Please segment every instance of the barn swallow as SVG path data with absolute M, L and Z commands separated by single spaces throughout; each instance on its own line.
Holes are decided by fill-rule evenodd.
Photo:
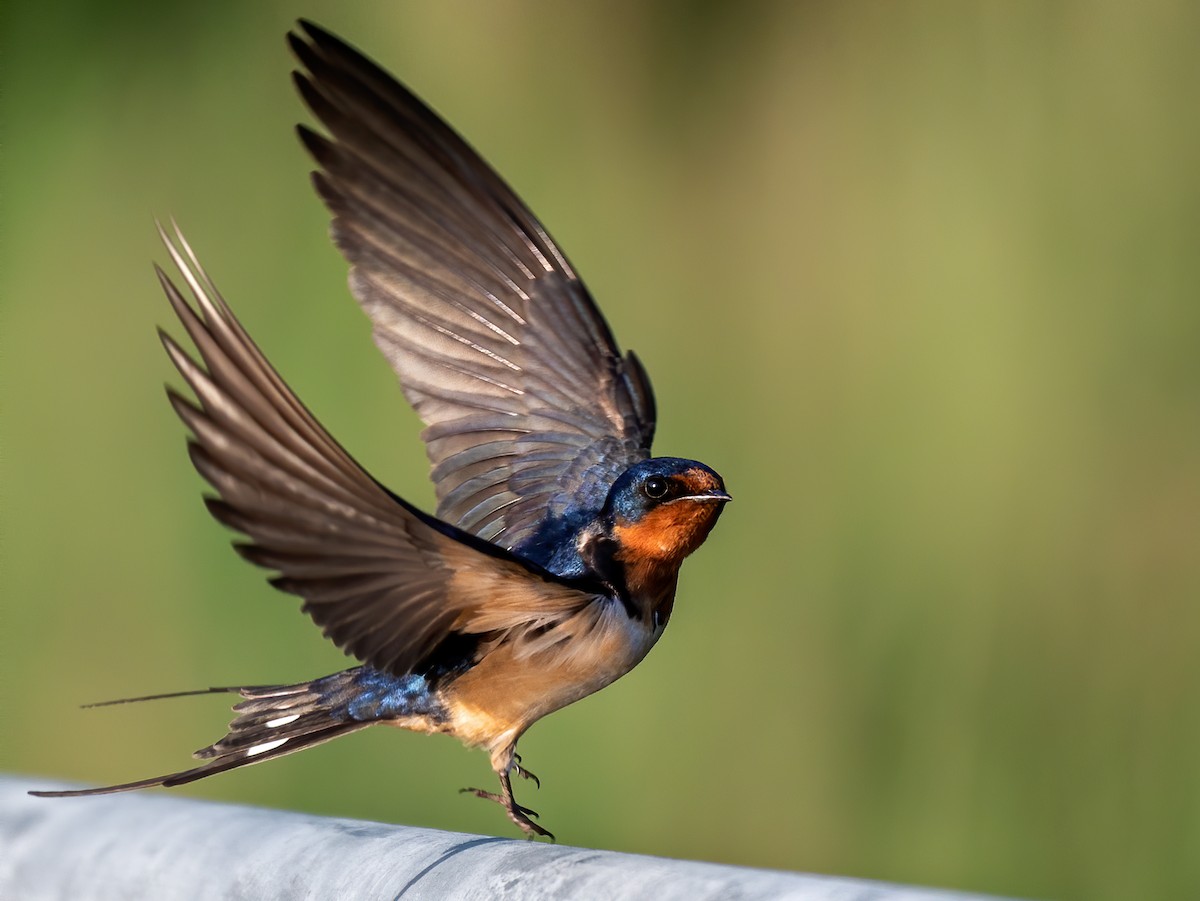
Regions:
M 158 230 L 192 300 L 157 266 L 162 288 L 198 354 L 192 357 L 164 331 L 159 336 L 196 400 L 168 388 L 170 403 L 188 429 L 191 462 L 216 492 L 205 500 L 215 519 L 249 539 L 233 545 L 244 558 L 275 573 L 270 584 L 303 600 L 302 609 L 359 666 L 304 683 L 215 688 L 151 698 L 224 692 L 241 696 L 227 735 L 193 755 L 206 762 L 188 770 L 103 788 L 32 793 L 70 797 L 180 784 L 290 753 L 381 723 L 419 732 L 449 734 L 488 753 L 501 790 L 462 790 L 498 802 L 528 837 L 552 837 L 514 797 L 510 775 L 535 779 L 515 752 L 519 738 L 537 720 L 610 684 L 640 663 L 670 619 L 681 562 L 705 540 L 730 497 L 716 471 L 694 460 L 649 456 L 657 416 L 650 381 L 634 353 L 621 354 L 606 322 L 568 260 L 527 207 L 463 139 L 407 89 L 353 48 L 308 22 L 288 38 L 302 69 L 293 74 L 299 92 L 328 135 L 299 126 L 299 136 L 318 165 L 313 184 L 332 214 L 332 238 L 350 263 L 350 289 L 372 323 L 374 339 L 421 418 L 438 501 L 436 516 L 424 513 L 381 485 L 350 456 L 302 404 L 239 323 L 179 231 Z

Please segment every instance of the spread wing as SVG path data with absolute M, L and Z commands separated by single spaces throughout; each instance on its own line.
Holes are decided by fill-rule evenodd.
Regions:
M 511 550 L 536 533 L 539 524 L 576 508 L 599 510 L 612 482 L 630 465 L 648 456 L 656 417 L 648 376 L 632 353 L 622 357 L 600 312 L 562 253 L 525 205 L 475 151 L 415 96 L 355 50 L 310 23 L 300 23 L 309 42 L 290 34 L 292 49 L 308 72 L 295 75 L 301 95 L 332 136 L 328 139 L 301 126 L 300 135 L 322 170 L 314 174 L 315 186 L 333 214 L 334 240 L 351 264 L 350 289 L 373 322 L 375 341 L 399 377 L 404 393 L 428 427 L 423 432 L 438 497 L 438 517 Z
M 216 519 L 252 539 L 235 547 L 250 561 L 280 573 L 271 584 L 304 599 L 303 608 L 337 646 L 371 666 L 398 674 L 409 672 L 454 635 L 486 635 L 544 649 L 546 635 L 567 637 L 602 599 L 595 594 L 557 578 L 484 541 L 418 511 L 383 488 L 342 449 L 295 396 L 240 325 L 176 229 L 177 248 L 160 228 L 160 235 L 196 300 L 197 312 L 161 270 L 158 276 L 174 309 L 200 355 L 196 363 L 164 332 L 161 337 L 171 358 L 197 396 L 198 405 L 169 390 L 172 405 L 193 434 L 188 448 L 195 467 L 220 495 L 206 500 Z

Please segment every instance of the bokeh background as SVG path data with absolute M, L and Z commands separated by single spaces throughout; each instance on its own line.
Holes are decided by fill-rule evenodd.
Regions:
M 621 341 L 650 366 L 662 411 L 657 451 L 701 458 L 723 472 L 737 501 L 686 570 L 668 636 L 631 677 L 535 726 L 521 747 L 545 788 L 521 794 L 569 844 L 1065 899 L 1180 897 L 1200 894 L 1200 404 L 1200 8 L 1191 3 L 609 3 L 69 2 L 8 1 L 3 9 L 2 366 L 3 491 L 0 769 L 99 784 L 173 770 L 220 733 L 228 715 L 223 697 L 81 712 L 79 702 L 218 684 L 296 681 L 350 665 L 284 597 L 228 549 L 229 536 L 206 515 L 161 383 L 177 382 L 153 332 L 170 319 L 148 263 L 162 259 L 151 218 L 174 215 L 258 342 L 320 418 L 382 481 L 420 504 L 433 503 L 417 426 L 351 298 L 291 127 L 306 116 L 291 86 L 283 33 L 302 14 L 342 34 L 405 79 L 486 154 L 545 221 L 588 281 Z M 183 789 L 180 794 L 466 831 L 513 834 L 498 810 L 454 791 L 491 778 L 484 757 L 452 742 L 382 729 Z

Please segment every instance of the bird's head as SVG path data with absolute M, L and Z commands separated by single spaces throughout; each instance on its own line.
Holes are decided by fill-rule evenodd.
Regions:
M 620 549 L 615 557 L 628 565 L 632 563 L 652 564 L 677 568 L 684 558 L 701 545 L 715 524 L 725 504 L 731 499 L 720 476 L 708 466 L 695 461 L 678 458 L 660 457 L 639 462 L 624 472 L 613 485 L 606 500 L 605 513 L 611 525 L 611 536 Z

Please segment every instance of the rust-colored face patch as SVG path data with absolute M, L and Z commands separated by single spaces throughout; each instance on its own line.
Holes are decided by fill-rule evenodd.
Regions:
M 686 494 L 700 495 L 719 490 L 723 491 L 724 487 L 719 477 L 709 470 L 696 467 L 686 471 L 674 479 L 686 489 L 681 493 Z
M 612 533 L 620 549 L 613 556 L 623 565 L 626 588 L 632 595 L 652 601 L 656 623 L 665 624 L 670 615 L 678 573 L 683 559 L 701 545 L 715 524 L 724 505 L 718 501 L 689 499 L 684 497 L 650 508 L 639 519 L 616 524 Z
M 616 558 L 623 561 L 646 560 L 678 566 L 684 558 L 702 544 L 718 518 L 723 504 L 709 500 L 695 500 L 684 498 L 666 502 L 649 510 L 637 520 L 618 524 L 614 527 L 614 535 L 620 547 Z M 709 491 L 718 486 L 714 485 L 694 492 Z

